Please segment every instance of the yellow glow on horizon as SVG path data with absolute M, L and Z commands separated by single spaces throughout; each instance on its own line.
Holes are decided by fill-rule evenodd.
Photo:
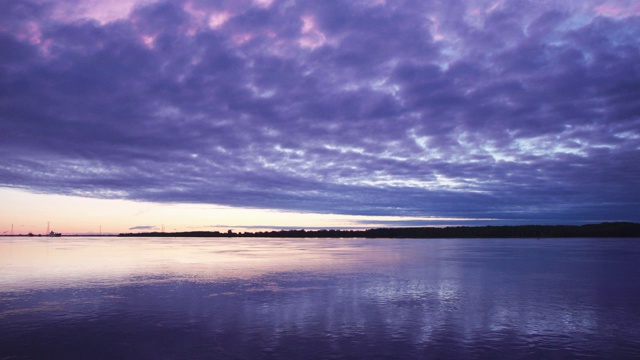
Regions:
M 45 234 L 48 222 L 51 230 L 65 234 L 107 234 L 127 232 L 161 231 L 163 227 L 166 232 L 181 231 L 218 231 L 225 232 L 231 228 L 234 232 L 275 230 L 291 228 L 295 229 L 385 227 L 387 221 L 408 221 L 412 220 L 457 222 L 476 219 L 432 217 L 377 216 L 326 214 L 298 212 L 281 210 L 245 208 L 206 204 L 160 203 L 115 199 L 102 199 L 46 194 L 39 194 L 11 188 L 0 188 L 0 198 L 2 202 L 0 209 L 0 235 L 9 235 L 13 224 L 13 234 Z

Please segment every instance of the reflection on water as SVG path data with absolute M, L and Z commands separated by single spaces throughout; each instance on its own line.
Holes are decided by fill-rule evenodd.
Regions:
M 172 239 L 68 238 L 46 239 L 4 238 L 0 240 L 0 359 L 13 358 L 111 359 L 116 358 L 146 359 L 397 358 L 490 358 L 552 359 L 601 358 L 640 359 L 640 241 L 635 239 L 388 240 L 292 239 Z

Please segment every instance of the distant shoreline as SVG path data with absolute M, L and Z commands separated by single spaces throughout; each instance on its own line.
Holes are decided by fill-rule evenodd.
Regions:
M 363 230 L 339 230 L 333 229 L 311 230 L 285 230 L 254 232 L 187 231 L 183 232 L 150 232 L 107 234 L 62 234 L 63 237 L 78 237 L 82 236 L 99 237 L 195 237 L 218 238 L 337 238 L 466 238 L 608 238 L 640 238 L 640 223 L 626 222 L 605 222 L 597 224 L 575 225 L 534 225 L 474 226 L 426 227 L 378 228 Z M 2 234 L 0 237 L 27 237 L 48 238 L 48 235 L 35 234 L 31 236 L 24 234 Z
M 467 226 L 445 227 L 378 228 L 365 230 L 287 230 L 260 232 L 234 232 L 202 231 L 176 232 L 156 232 L 122 233 L 116 236 L 123 237 L 219 237 L 226 238 L 243 237 L 247 238 L 258 237 L 293 238 L 564 238 L 581 237 L 604 238 L 609 237 L 624 238 L 640 237 L 640 224 L 628 222 L 606 222 L 598 224 L 576 225 L 525 225 L 503 226 Z

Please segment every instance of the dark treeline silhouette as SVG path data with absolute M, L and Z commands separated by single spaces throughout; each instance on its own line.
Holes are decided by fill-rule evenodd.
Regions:
M 558 238 L 581 237 L 640 237 L 640 224 L 625 222 L 607 222 L 607 223 L 580 225 L 529 225 L 507 226 L 482 226 L 436 227 L 386 228 L 380 228 L 364 230 L 286 230 L 263 232 L 243 232 L 235 233 L 230 231 L 225 233 L 214 231 L 166 232 L 123 233 L 118 236 L 141 237 L 266 237 L 291 238 Z

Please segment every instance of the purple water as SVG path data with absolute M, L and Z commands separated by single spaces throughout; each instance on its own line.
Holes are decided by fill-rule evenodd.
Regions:
M 20 238 L 0 237 L 0 359 L 462 359 L 639 359 L 640 351 L 640 239 L 453 239 L 431 240 L 286 239 L 116 238 Z

